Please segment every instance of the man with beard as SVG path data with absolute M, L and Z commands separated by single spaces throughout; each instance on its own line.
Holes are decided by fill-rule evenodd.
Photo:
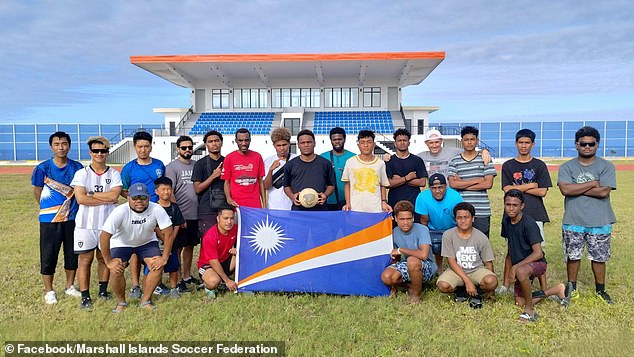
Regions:
M 345 203 L 345 194 L 344 192 L 345 184 L 342 180 L 343 171 L 347 160 L 355 156 L 354 153 L 344 149 L 346 138 L 346 133 L 344 129 L 340 127 L 331 128 L 329 135 L 332 147 L 332 150 L 322 153 L 321 156 L 329 160 L 335 173 L 335 188 L 333 193 L 328 197 L 327 202 L 328 210 L 335 211 L 341 210 Z
M 585 126 L 578 130 L 575 135 L 575 144 L 579 156 L 570 160 L 560 166 L 558 180 L 559 189 L 564 197 L 564 215 L 562 221 L 562 237 L 567 267 L 568 284 L 566 290 L 566 300 L 578 298 L 577 285 L 577 276 L 584 247 L 587 247 L 587 256 L 590 261 L 594 275 L 597 298 L 609 304 L 615 303 L 605 289 L 606 263 L 610 257 L 610 245 L 612 226 L 617 220 L 611 205 L 610 196 L 611 191 L 616 189 L 616 176 L 614 164 L 596 155 L 600 139 L 599 131 L 593 127 Z
M 283 187 L 284 177 L 284 166 L 293 158 L 298 156 L 290 152 L 290 143 L 291 135 L 289 130 L 285 128 L 277 128 L 271 132 L 271 140 L 276 152 L 276 154 L 266 158 L 264 161 L 266 176 L 264 180 L 264 186 L 268 194 L 267 200 L 269 209 L 290 210 L 293 204 L 291 200 L 286 194 Z
M 300 152 L 300 156 L 290 161 L 284 168 L 284 192 L 293 202 L 292 210 L 300 210 L 321 211 L 329 209 L 325 205 L 327 198 L 334 191 L 335 177 L 331 164 L 324 158 L 314 153 L 315 143 L 314 135 L 312 131 L 305 129 L 299 132 L 297 136 L 297 142 Z M 299 193 L 306 188 L 313 188 L 318 194 L 317 203 L 314 207 L 310 208 L 303 207 L 299 200 Z
M 227 204 L 224 192 L 224 180 L 221 179 L 221 174 L 225 157 L 221 155 L 221 150 L 223 142 L 223 137 L 221 133 L 212 129 L 204 135 L 203 141 L 209 154 L 202 158 L 195 163 L 192 174 L 191 179 L 193 183 L 193 187 L 197 195 L 198 211 L 198 233 L 197 238 L 201 241 L 205 234 L 216 222 L 216 217 L 220 209 Z M 201 282 L 197 279 L 188 275 L 189 271 L 183 269 L 183 281 L 187 284 L 192 284 L 199 285 Z
M 398 202 L 405 199 L 414 205 L 422 187 L 426 186 L 427 174 L 424 162 L 420 157 L 410 154 L 409 149 L 411 134 L 407 129 L 400 128 L 396 130 L 393 135 L 395 142 L 396 153 L 386 164 L 386 173 L 389 179 L 390 187 L 388 194 L 388 203 L 392 208 Z M 419 222 L 420 218 L 420 214 L 414 213 L 414 221 Z
M 235 207 L 242 206 L 257 208 L 261 208 L 266 206 L 263 179 L 264 175 L 264 163 L 260 154 L 249 149 L 251 140 L 251 135 L 248 129 L 241 128 L 236 131 L 235 138 L 239 150 L 234 151 L 227 156 L 224 163 L 221 177 L 224 181 L 224 190 L 227 203 Z
M 178 158 L 167 165 L 165 175 L 172 180 L 173 195 L 172 200 L 176 202 L 182 213 L 186 223 L 178 231 L 173 247 L 177 250 L 180 264 L 180 279 L 178 287 L 180 293 L 187 291 L 186 282 L 191 279 L 191 269 L 194 247 L 200 243 L 198 235 L 198 208 L 197 195 L 191 179 L 196 162 L 192 158 L 194 146 L 192 138 L 188 136 L 181 136 L 176 140 L 176 145 L 178 152 Z
M 104 260 L 110 270 L 110 282 L 117 301 L 117 305 L 113 312 L 118 314 L 128 306 L 125 299 L 125 281 L 124 272 L 133 253 L 145 262 L 149 270 L 143 289 L 143 294 L 141 298 L 140 307 L 150 309 L 154 307 L 151 300 L 152 294 L 161 279 L 163 268 L 167 262 L 171 251 L 172 243 L 172 223 L 167 213 L 159 204 L 149 201 L 150 194 L 145 184 L 137 183 L 128 188 L 128 204 L 121 205 L 114 209 L 104 223 L 100 237 L 100 241 Z M 165 240 L 163 255 L 160 251 L 155 229 L 158 225 Z

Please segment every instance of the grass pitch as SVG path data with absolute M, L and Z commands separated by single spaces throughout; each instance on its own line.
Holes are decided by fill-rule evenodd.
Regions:
M 536 324 L 523 324 L 515 321 L 521 312 L 510 296 L 501 296 L 494 303 L 486 302 L 482 310 L 473 310 L 466 304 L 457 304 L 430 286 L 425 289 L 422 303 L 416 306 L 407 305 L 404 291 L 393 299 L 315 295 L 258 294 L 254 296 L 226 294 L 207 304 L 202 293 L 185 294 L 179 301 L 158 297 L 156 311 L 142 311 L 133 304 L 123 313 L 115 316 L 110 312 L 115 303 L 96 300 L 93 312 L 80 311 L 78 299 L 64 297 L 62 258 L 57 270 L 55 286 L 60 302 L 50 307 L 44 304 L 39 265 L 37 206 L 33 196 L 29 175 L 0 175 L 0 284 L 0 342 L 16 340 L 109 341 L 158 341 L 285 340 L 288 355 L 420 356 L 425 355 L 626 355 L 631 353 L 630 342 L 634 341 L 633 294 L 634 257 L 632 220 L 634 196 L 634 171 L 621 171 L 617 173 L 618 190 L 612 193 L 612 203 L 619 221 L 613 231 L 612 256 L 608 266 L 607 289 L 617 303 L 609 307 L 594 298 L 594 284 L 589 262 L 583 259 L 578 282 L 581 297 L 566 310 L 550 300 L 536 306 L 541 318 Z M 560 228 L 563 209 L 563 198 L 555 187 L 547 194 L 546 203 L 552 222 L 546 225 L 546 254 L 549 264 L 549 283 L 563 282 L 566 277 L 561 250 Z M 501 276 L 505 245 L 499 235 L 502 206 L 499 177 L 490 193 L 493 209 L 491 239 L 496 256 L 495 271 Z M 97 292 L 96 275 L 93 271 L 92 296 Z M 557 172 L 552 172 L 554 183 Z

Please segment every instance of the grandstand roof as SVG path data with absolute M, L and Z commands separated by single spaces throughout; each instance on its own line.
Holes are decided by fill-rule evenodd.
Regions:
M 234 82 L 247 80 L 258 81 L 265 87 L 271 87 L 271 80 L 288 79 L 315 79 L 315 86 L 326 87 L 331 79 L 357 80 L 359 86 L 363 86 L 367 79 L 393 79 L 401 87 L 419 84 L 445 59 L 445 52 L 377 52 L 371 53 L 292 54 L 236 54 L 188 55 L 131 56 L 129 62 L 181 87 L 196 88 L 197 83 L 203 82 L 217 88 L 233 88 Z

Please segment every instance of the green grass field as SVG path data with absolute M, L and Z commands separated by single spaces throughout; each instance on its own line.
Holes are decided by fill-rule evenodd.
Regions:
M 130 340 L 160 341 L 277 340 L 285 341 L 287 355 L 359 355 L 363 356 L 422 355 L 627 355 L 634 340 L 633 295 L 634 257 L 632 220 L 634 196 L 634 171 L 621 171 L 617 173 L 619 189 L 612 194 L 612 202 L 619 220 L 613 232 L 612 257 L 608 266 L 607 289 L 617 303 L 609 307 L 594 298 L 594 284 L 589 262 L 583 259 L 578 285 L 581 295 L 567 310 L 548 300 L 536 306 L 541 318 L 536 324 L 523 324 L 515 321 L 522 310 L 514 305 L 512 297 L 504 296 L 478 310 L 473 310 L 466 304 L 455 304 L 450 298 L 429 287 L 425 290 L 422 303 L 415 306 L 408 305 L 404 291 L 395 298 L 380 298 L 268 294 L 249 296 L 225 294 L 210 303 L 205 303 L 201 292 L 184 295 L 180 300 L 156 299 L 157 310 L 143 311 L 132 304 L 124 313 L 114 316 L 110 311 L 114 306 L 113 302 L 96 301 L 92 312 L 80 311 L 78 299 L 63 297 L 63 269 L 60 261 L 55 282 L 59 303 L 52 306 L 44 305 L 39 265 L 37 206 L 32 193 L 29 175 L 0 175 L 0 257 L 0 342 L 15 340 L 109 341 Z M 563 199 L 556 188 L 549 192 L 546 202 L 552 222 L 546 226 L 546 255 L 549 262 L 549 283 L 565 281 L 565 266 L 562 260 L 560 233 Z M 493 207 L 491 238 L 496 256 L 496 272 L 501 275 L 505 245 L 499 234 L 502 209 L 499 178 L 490 194 Z M 96 296 L 96 276 L 93 272 L 92 295 Z M 551 176 L 556 183 L 556 171 Z

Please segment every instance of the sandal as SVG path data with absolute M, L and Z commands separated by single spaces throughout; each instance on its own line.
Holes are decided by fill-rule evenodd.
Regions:
M 532 291 L 532 297 L 533 299 L 540 298 L 545 298 L 546 296 L 545 292 L 542 290 Z
M 115 308 L 115 309 L 112 310 L 112 314 L 113 313 L 117 314 L 122 312 L 124 309 L 128 307 L 128 304 L 125 302 L 118 302 Z
M 156 308 L 155 304 L 150 300 L 146 301 L 144 301 L 140 302 L 139 307 L 147 309 L 152 310 Z
M 519 316 L 518 321 L 526 323 L 531 322 L 535 322 L 537 321 L 539 316 L 538 315 L 537 313 L 533 313 L 533 315 L 528 314 L 527 312 L 524 312 Z

